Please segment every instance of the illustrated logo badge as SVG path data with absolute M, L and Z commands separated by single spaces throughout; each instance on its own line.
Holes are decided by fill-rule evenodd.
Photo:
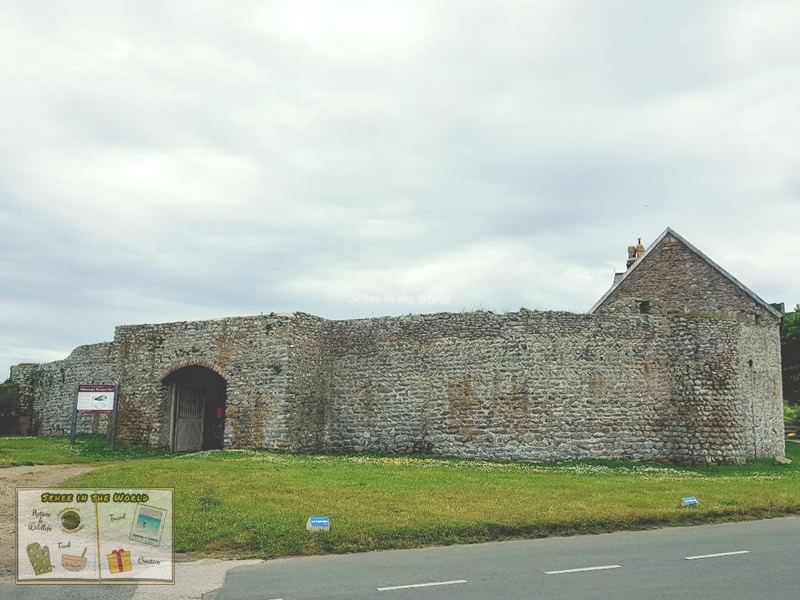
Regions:
M 61 520 L 62 530 L 65 533 L 75 533 L 83 529 L 79 509 L 72 507 L 61 510 L 58 514 Z

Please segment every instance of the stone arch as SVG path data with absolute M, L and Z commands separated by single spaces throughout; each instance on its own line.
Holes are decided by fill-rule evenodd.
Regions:
M 163 381 L 173 373 L 186 367 L 193 366 L 197 366 L 204 367 L 213 371 L 227 381 L 229 378 L 229 373 L 217 365 L 208 361 L 189 359 L 174 363 L 168 368 L 161 373 L 161 380 Z
M 170 434 L 169 449 L 174 452 L 190 452 L 223 448 L 227 395 L 227 377 L 216 367 L 204 361 L 185 361 L 169 368 L 162 377 L 162 385 L 170 416 Z

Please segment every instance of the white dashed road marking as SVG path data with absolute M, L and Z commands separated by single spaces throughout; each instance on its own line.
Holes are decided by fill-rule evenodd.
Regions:
M 582 572 L 604 570 L 614 569 L 621 568 L 621 565 L 608 565 L 604 566 L 599 566 L 573 569 L 553 571 L 547 571 L 543 573 L 549 575 L 564 574 Z
M 688 557 L 684 557 L 688 560 L 692 560 L 710 558 L 726 556 L 746 554 L 751 552 L 746 550 L 740 550 L 742 551 L 737 551 L 721 553 L 694 556 Z
M 466 583 L 466 580 L 451 580 L 453 581 L 437 582 L 425 583 L 404 585 L 388 587 L 377 588 L 378 591 L 384 591 L 404 589 L 448 585 L 455 584 Z

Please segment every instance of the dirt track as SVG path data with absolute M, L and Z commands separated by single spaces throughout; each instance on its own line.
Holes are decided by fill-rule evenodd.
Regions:
M 89 465 L 47 465 L 43 466 L 29 466 L 13 467 L 0 469 L 0 584 L 15 576 L 15 535 L 16 487 L 51 487 L 56 486 L 71 477 L 88 472 L 97 467 Z

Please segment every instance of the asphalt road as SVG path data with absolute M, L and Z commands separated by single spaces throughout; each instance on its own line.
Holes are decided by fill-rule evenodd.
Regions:
M 5 600 L 179 600 L 200 599 L 204 594 L 220 588 L 224 582 L 226 573 L 233 568 L 263 562 L 259 560 L 239 561 L 226 561 L 210 559 L 190 562 L 177 562 L 175 570 L 175 585 L 91 584 L 14 584 L 14 578 L 0 581 L 0 599 Z
M 4 600 L 157 600 L 186 599 L 225 600 L 373 599 L 384 600 L 512 600 L 516 599 L 579 600 L 649 600 L 672 599 L 723 600 L 800 599 L 800 516 L 773 520 L 585 536 L 346 555 L 235 562 L 211 560 L 177 564 L 175 585 L 0 585 L 0 597 Z
M 648 600 L 655 599 L 750 600 L 766 598 L 800 599 L 800 516 L 774 520 L 551 539 L 532 540 L 373 553 L 274 560 L 230 570 L 223 588 L 208 597 L 216 600 L 375 599 L 384 600 L 449 599 Z

